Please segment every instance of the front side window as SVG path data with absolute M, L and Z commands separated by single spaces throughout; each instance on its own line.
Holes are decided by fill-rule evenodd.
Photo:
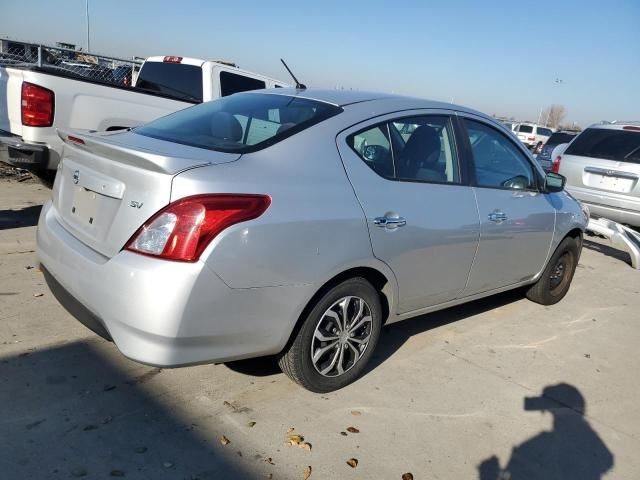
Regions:
M 254 93 L 244 93 L 204 103 L 179 111 L 134 129 L 135 133 L 154 138 L 201 148 L 225 152 L 247 153 L 264 148 L 342 112 L 342 108 L 326 103 L 292 96 Z
M 352 135 L 348 139 L 349 144 L 369 167 L 383 177 L 394 180 L 439 183 L 460 183 L 458 162 L 450 119 L 445 116 L 417 116 L 393 120 L 371 127 Z
M 534 172 L 531 165 L 523 153 L 515 146 L 513 142 L 500 132 L 482 123 L 467 119 L 464 119 L 470 142 L 473 157 L 476 180 L 478 186 L 483 187 L 509 189 L 528 189 L 532 190 L 536 188 L 536 182 Z

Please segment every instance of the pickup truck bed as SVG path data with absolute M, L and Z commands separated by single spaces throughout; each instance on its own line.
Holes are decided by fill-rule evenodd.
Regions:
M 89 79 L 75 78 L 38 67 L 0 66 L 0 143 L 7 144 L 9 163 L 38 172 L 55 169 L 60 159 L 62 143 L 56 132 L 57 128 L 70 128 L 90 130 L 112 130 L 137 126 L 162 116 L 190 106 L 194 103 L 168 98 L 162 94 L 139 90 L 134 87 L 111 85 Z M 24 81 L 47 89 L 55 93 L 53 126 L 45 127 L 32 127 L 23 125 L 21 114 L 21 90 Z

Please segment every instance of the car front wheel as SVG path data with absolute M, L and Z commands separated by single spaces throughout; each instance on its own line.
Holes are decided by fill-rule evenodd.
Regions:
M 527 298 L 537 303 L 544 305 L 551 305 L 557 303 L 565 296 L 568 291 L 578 263 L 580 250 L 579 240 L 569 237 L 563 240 L 555 251 L 538 281 L 530 287 L 526 294 Z
M 382 310 L 378 292 L 366 279 L 357 277 L 347 280 L 333 287 L 318 299 L 306 316 L 302 319 L 303 323 L 279 359 L 279 365 L 285 374 L 308 390 L 323 393 L 339 389 L 351 383 L 358 378 L 372 355 L 379 338 L 382 322 Z

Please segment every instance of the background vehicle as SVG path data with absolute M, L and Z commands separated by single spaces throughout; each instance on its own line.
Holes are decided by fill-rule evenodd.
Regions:
M 552 134 L 540 150 L 540 152 L 536 158 L 546 172 L 551 171 L 552 169 L 552 153 L 555 147 L 560 144 L 569 143 L 577 136 L 579 132 L 571 131 L 561 131 L 557 132 L 553 132 Z
M 604 217 L 617 222 L 640 227 L 640 122 L 617 122 L 592 125 L 577 136 L 553 162 L 553 170 L 567 177 L 567 190 L 588 206 L 593 217 Z
M 519 124 L 515 122 L 502 122 L 505 127 L 510 130 L 514 132 L 515 132 Z
M 382 325 L 527 284 L 530 300 L 553 305 L 567 293 L 578 259 L 586 220 L 579 204 L 562 190 L 564 178 L 556 174 L 545 175 L 523 146 L 501 124 L 478 112 L 439 102 L 354 91 L 285 89 L 239 94 L 177 112 L 127 132 L 102 133 L 59 131 L 65 143 L 64 156 L 52 193 L 53 198 L 42 210 L 37 234 L 38 254 L 53 291 L 66 290 L 93 314 L 83 321 L 114 342 L 126 356 L 147 364 L 170 366 L 278 354 L 283 372 L 312 391 L 331 391 L 355 380 L 373 353 Z
M 29 169 L 37 173 L 54 172 L 59 162 L 63 143 L 55 132 L 59 128 L 72 128 L 107 131 L 133 127 L 200 102 L 207 101 L 241 91 L 286 86 L 286 84 L 259 74 L 242 70 L 229 63 L 173 56 L 150 57 L 142 64 L 125 60 L 87 54 L 58 48 L 35 45 L 20 49 L 18 54 L 12 56 L 11 51 L 0 54 L 0 142 L 8 146 L 9 162 L 16 166 Z M 134 71 L 140 69 L 135 84 L 131 86 Z
M 534 152 L 544 144 L 548 140 L 552 133 L 551 129 L 531 123 L 520 123 L 515 130 L 516 135 L 526 146 Z

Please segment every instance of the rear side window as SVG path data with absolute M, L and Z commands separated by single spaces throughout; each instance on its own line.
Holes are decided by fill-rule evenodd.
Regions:
M 581 133 L 570 145 L 565 152 L 565 154 L 605 159 L 623 162 L 640 163 L 640 132 L 597 128 L 589 128 Z
M 146 90 L 159 93 L 189 102 L 202 102 L 203 96 L 202 69 L 197 66 L 178 63 L 158 62 L 145 62 L 140 72 L 136 83 L 136 87 Z
M 429 115 L 398 119 L 370 127 L 348 137 L 347 142 L 369 167 L 381 176 L 390 179 L 404 181 L 414 181 L 434 183 L 460 183 L 458 162 L 453 133 L 449 117 Z
M 208 102 L 182 110 L 134 129 L 135 133 L 153 138 L 216 151 L 246 153 L 259 150 L 297 133 L 341 112 L 341 108 L 330 104 L 286 95 L 244 93 Z
M 532 133 L 533 131 L 533 127 L 529 125 L 520 125 L 518 129 L 519 132 L 524 133 Z
M 266 87 L 266 83 L 263 81 L 229 72 L 223 71 L 220 74 L 220 81 L 221 95 L 222 97 L 242 92 L 267 88 Z

